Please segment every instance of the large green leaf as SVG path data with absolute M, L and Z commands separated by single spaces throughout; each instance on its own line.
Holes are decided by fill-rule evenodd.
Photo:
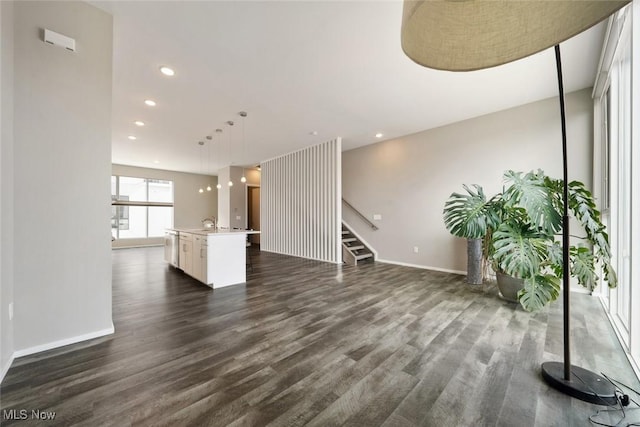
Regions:
M 468 186 L 463 185 L 468 194 L 452 193 L 450 197 L 445 204 L 443 212 L 445 225 L 449 232 L 455 236 L 468 238 L 472 239 L 485 237 L 488 229 L 496 227 L 500 220 L 498 214 L 500 201 L 498 197 L 487 200 L 482 187 L 478 185 L 473 185 L 473 189 Z
M 539 272 L 541 262 L 547 258 L 547 248 L 549 240 L 548 236 L 530 228 L 528 224 L 523 223 L 503 222 L 493 234 L 493 238 L 492 242 L 495 249 L 493 257 L 498 265 L 499 269 L 509 275 L 520 278 L 530 278 Z
M 524 208 L 529 216 L 529 220 L 532 226 L 541 228 L 547 234 L 552 235 L 561 229 L 562 223 L 562 216 L 555 206 L 551 190 L 545 184 L 545 177 L 542 171 L 533 172 L 533 171 L 523 174 L 521 172 L 507 171 L 504 175 L 504 179 L 508 186 L 505 191 L 503 197 L 507 205 L 514 206 L 520 206 Z
M 569 208 L 579 220 L 580 220 L 588 234 L 591 234 L 599 231 L 604 227 L 599 218 L 600 217 L 600 213 L 597 209 L 592 195 L 586 188 L 584 184 L 578 181 L 573 181 L 568 184 L 568 192 Z
M 562 245 L 557 241 L 553 241 L 553 243 L 547 246 L 547 259 L 545 263 L 546 266 L 550 267 L 557 277 L 562 278 L 563 274 L 563 260 Z
M 597 280 L 598 278 L 595 271 L 595 259 L 593 254 L 589 248 L 582 246 L 578 247 L 570 247 L 571 267 L 571 275 L 578 279 L 579 284 L 592 291 L 597 285 Z
M 560 292 L 560 279 L 554 275 L 550 274 L 542 275 L 538 274 L 525 280 L 523 289 L 519 291 L 518 298 L 523 308 L 528 311 L 537 311 L 541 309 L 549 303 L 557 299 Z
M 605 279 L 610 287 L 617 287 L 617 276 L 611 264 L 611 254 L 608 235 L 606 232 L 606 228 L 600 219 L 600 212 L 597 210 L 594 199 L 590 191 L 586 188 L 584 184 L 578 181 L 573 181 L 568 184 L 569 195 L 568 199 L 569 208 L 575 217 L 579 220 L 585 231 L 587 236 L 586 240 L 592 245 L 594 249 L 592 254 L 600 263 Z M 594 281 L 597 280 L 595 269 L 595 261 L 594 259 L 593 275 Z M 584 261 L 582 260 L 577 260 L 572 254 L 572 263 Z M 577 276 L 580 281 L 581 276 Z M 594 288 L 597 283 L 593 283 Z M 586 276 L 581 278 L 586 279 Z
M 612 265 L 608 262 L 603 264 L 602 268 L 605 273 L 605 274 L 604 278 L 610 288 L 615 288 L 617 285 L 617 281 L 618 281 L 616 272 Z

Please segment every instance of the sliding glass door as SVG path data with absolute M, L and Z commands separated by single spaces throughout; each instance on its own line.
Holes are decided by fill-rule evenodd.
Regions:
M 632 110 L 640 111 L 640 97 L 634 95 L 634 86 L 640 86 L 640 71 L 633 68 L 634 45 L 631 40 L 640 39 L 640 30 L 632 26 L 633 16 L 640 16 L 640 5 L 632 4 L 610 19 L 599 72 L 594 87 L 595 112 L 594 165 L 594 188 L 603 217 L 603 221 L 609 229 L 613 263 L 618 275 L 618 288 L 610 289 L 603 283 L 600 292 L 604 307 L 608 311 L 610 319 L 637 373 L 640 373 L 640 262 L 640 248 L 640 234 L 634 227 L 640 228 L 640 185 L 638 181 L 640 166 L 638 136 L 634 136 L 634 132 L 640 135 L 640 124 L 636 115 L 635 122 Z M 636 62 L 640 62 L 640 55 L 636 54 Z M 636 45 L 635 50 L 640 52 L 640 48 Z M 636 87 L 635 92 L 640 93 Z

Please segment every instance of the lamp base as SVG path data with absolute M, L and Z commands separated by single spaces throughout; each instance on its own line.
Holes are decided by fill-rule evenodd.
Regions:
M 600 375 L 577 366 L 571 365 L 571 379 L 568 381 L 564 379 L 564 364 L 561 362 L 544 362 L 542 365 L 542 376 L 546 383 L 557 390 L 572 397 L 591 403 L 601 405 L 614 405 L 618 403 L 613 384 Z

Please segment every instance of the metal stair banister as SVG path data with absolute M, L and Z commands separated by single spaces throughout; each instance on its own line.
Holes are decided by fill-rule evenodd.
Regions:
M 368 225 L 374 230 L 378 230 L 378 227 L 373 223 L 365 216 L 343 198 L 342 197 L 342 202 L 354 212 Z

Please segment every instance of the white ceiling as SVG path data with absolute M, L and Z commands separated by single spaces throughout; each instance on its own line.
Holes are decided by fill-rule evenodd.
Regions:
M 113 105 L 112 159 L 114 163 L 181 171 L 214 173 L 229 163 L 245 166 L 340 136 L 345 150 L 377 142 L 375 132 L 382 132 L 385 140 L 557 95 L 557 87 L 553 49 L 522 60 L 488 70 L 464 73 L 436 71 L 417 65 L 405 56 L 400 45 L 401 1 L 356 1 L 352 2 L 300 1 L 278 2 L 137 1 L 93 2 L 114 16 Z M 566 93 L 592 86 L 602 43 L 604 23 L 562 44 Z M 210 159 L 201 160 L 198 141 L 213 133 L 215 139 Z M 161 64 L 174 68 L 177 74 L 169 79 L 158 72 Z M 237 113 L 246 110 L 244 148 L 241 121 Z M 155 108 L 146 107 L 142 101 L 149 98 L 158 102 Z M 138 129 L 133 121 L 142 119 L 147 125 Z M 228 119 L 236 122 L 230 133 Z M 130 142 L 127 135 L 135 135 L 138 139 Z M 231 139 L 231 162 L 229 158 L 229 135 Z M 221 135 L 214 132 L 217 127 L 224 131 Z

